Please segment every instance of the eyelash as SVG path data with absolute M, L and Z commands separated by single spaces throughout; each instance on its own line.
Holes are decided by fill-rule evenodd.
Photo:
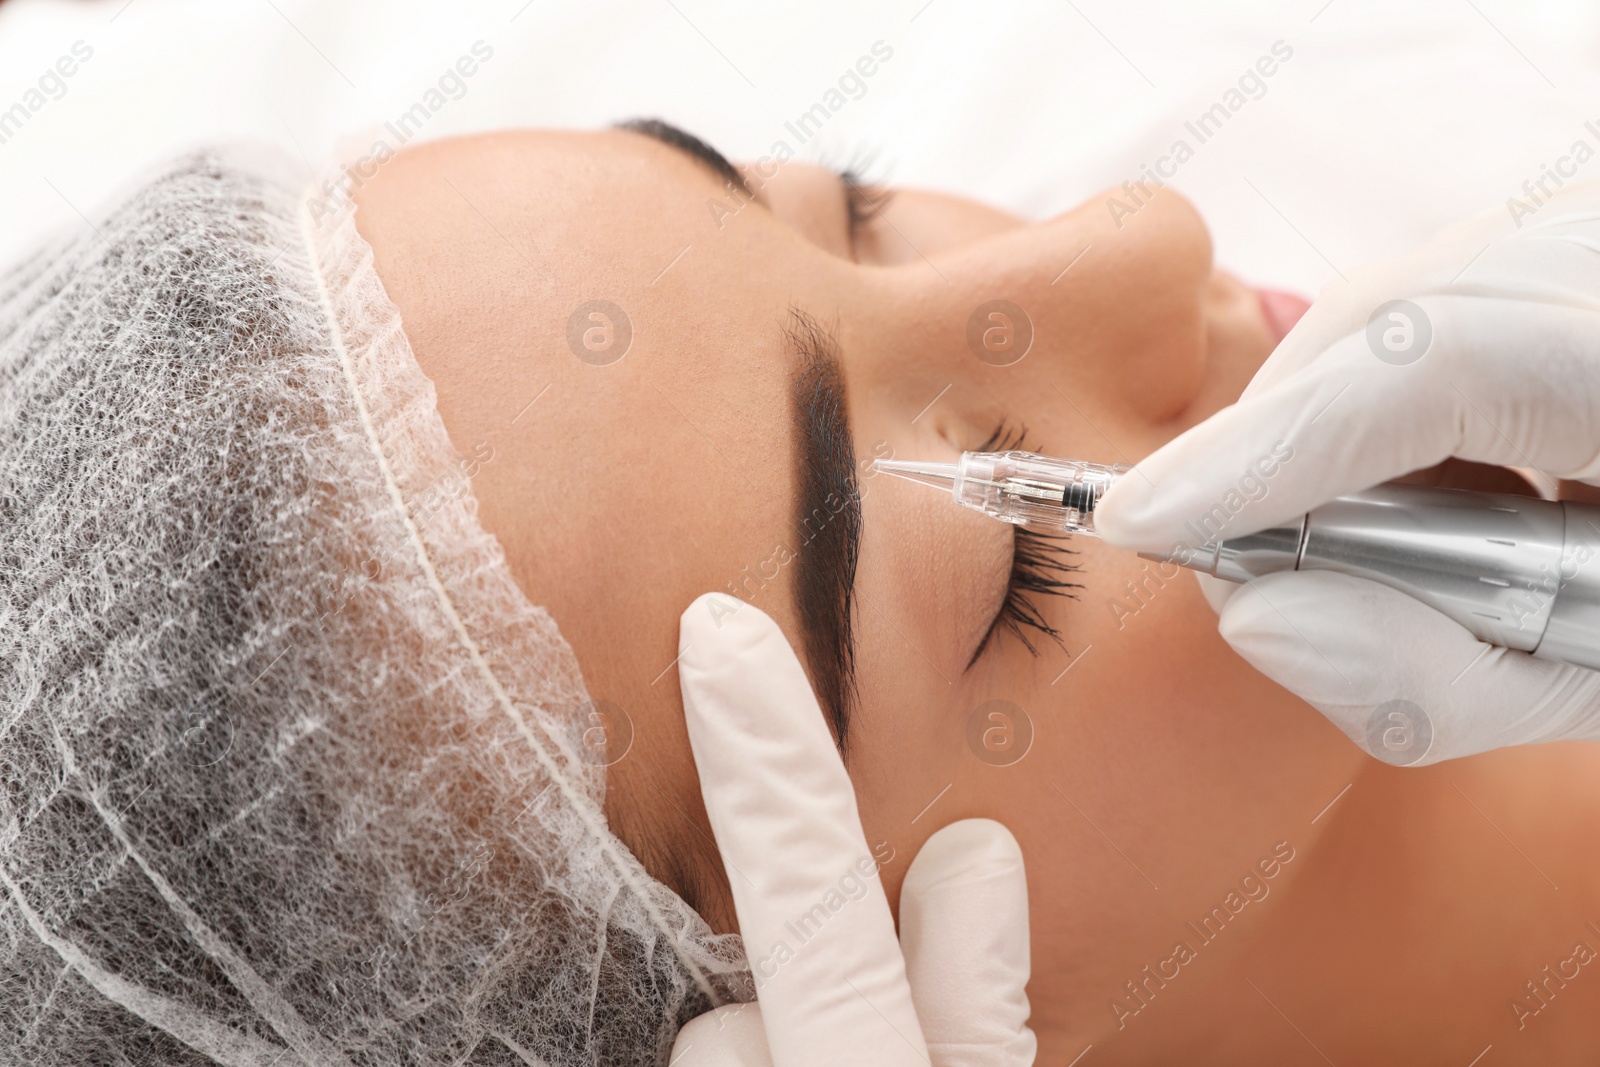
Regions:
M 1012 633 L 1035 658 L 1040 654 L 1027 632 L 1030 628 L 1065 649 L 1061 632 L 1046 621 L 1034 600 L 1035 596 L 1066 596 L 1075 600 L 1079 597 L 1068 590 L 1084 588 L 1080 583 L 1066 581 L 1061 575 L 1082 571 L 1082 566 L 1065 558 L 1078 554 L 1063 543 L 1071 539 L 1067 535 L 1051 534 L 1013 526 L 1014 543 L 1012 564 L 1005 600 L 994 621 L 969 662 L 968 668 L 975 664 L 1002 630 Z M 1006 451 L 1025 448 L 1027 432 L 1002 422 L 975 451 Z
M 894 191 L 880 184 L 863 179 L 856 168 L 846 167 L 836 171 L 845 189 L 847 221 L 850 236 L 853 240 L 875 217 L 883 211 L 894 197 Z

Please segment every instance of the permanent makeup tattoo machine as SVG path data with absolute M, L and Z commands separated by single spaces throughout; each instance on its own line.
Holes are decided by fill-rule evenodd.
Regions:
M 1337 498 L 1289 522 L 1240 537 L 1209 541 L 1196 547 L 1176 546 L 1170 554 L 1140 554 L 1238 583 L 1278 571 L 1327 569 L 1390 585 L 1445 614 L 1485 642 L 1592 669 L 1600 669 L 1600 506 L 1506 494 L 1388 484 Z M 1101 496 L 1132 468 L 1010 452 L 964 452 L 956 464 L 876 460 L 875 470 L 945 490 L 959 504 L 1013 524 L 1048 533 L 1095 535 L 1094 510 Z M 1205 517 L 1198 517 L 1193 530 L 1204 537 L 1211 532 Z

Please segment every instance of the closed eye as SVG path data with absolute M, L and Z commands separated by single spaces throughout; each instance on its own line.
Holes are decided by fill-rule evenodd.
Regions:
M 893 191 L 880 184 L 863 180 L 857 171 L 851 168 L 844 168 L 837 171 L 844 200 L 849 239 L 853 250 L 858 238 L 876 221 L 893 197 Z
M 1012 560 L 1005 599 L 967 665 L 969 671 L 1002 632 L 1012 634 L 1035 658 L 1040 654 L 1028 631 L 1042 635 L 1064 649 L 1064 640 L 1060 631 L 1046 620 L 1036 598 L 1047 596 L 1065 596 L 1077 600 L 1077 594 L 1070 591 L 1083 588 L 1081 584 L 1066 580 L 1065 575 L 1082 571 L 1082 566 L 1068 558 L 1078 553 L 1067 546 L 1070 536 L 1042 532 L 1014 526 Z M 1026 448 L 1026 429 L 1014 430 L 1002 423 L 976 451 L 1005 451 Z

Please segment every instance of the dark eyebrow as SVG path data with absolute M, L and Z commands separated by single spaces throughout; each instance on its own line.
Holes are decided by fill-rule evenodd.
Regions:
M 801 361 L 792 389 L 797 470 L 796 531 L 800 541 L 794 577 L 794 591 L 804 647 L 816 694 L 834 733 L 842 757 L 847 754 L 849 721 L 855 694 L 855 648 L 853 632 L 853 604 L 861 525 L 860 496 L 837 342 L 828 330 L 803 311 L 792 309 L 784 334 Z
M 694 160 L 707 166 L 726 182 L 747 193 L 751 191 L 742 174 L 718 151 L 707 143 L 687 132 L 662 120 L 654 118 L 639 118 L 615 124 L 615 128 L 643 135 L 682 152 Z

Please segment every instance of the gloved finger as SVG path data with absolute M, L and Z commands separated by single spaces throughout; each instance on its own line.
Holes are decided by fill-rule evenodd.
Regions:
M 906 981 L 903 959 L 877 869 L 879 858 L 866 846 L 852 787 L 803 669 L 777 625 L 757 607 L 711 593 L 697 599 L 681 617 L 679 672 L 688 730 L 710 821 L 728 872 L 738 919 L 757 986 L 768 1043 L 776 1067 L 808 1065 L 926 1065 L 926 1050 Z
M 1334 572 L 1284 572 L 1253 580 L 1227 602 L 1218 624 L 1223 638 L 1256 669 L 1314 706 L 1371 755 L 1396 765 L 1424 765 L 1510 745 L 1576 738 L 1600 739 L 1600 673 L 1487 645 L 1457 623 L 1407 595 L 1378 583 Z
M 1537 320 L 1544 360 L 1535 368 L 1505 355 L 1529 343 L 1530 326 L 1514 301 L 1453 296 L 1418 300 L 1437 330 L 1430 351 L 1416 362 L 1399 366 L 1383 364 L 1373 354 L 1364 335 L 1344 338 L 1290 379 L 1233 405 L 1175 439 L 1139 464 L 1142 476 L 1120 478 L 1096 506 L 1096 530 L 1109 542 L 1154 553 L 1244 534 L 1290 519 L 1338 495 L 1369 487 L 1453 456 L 1503 466 L 1530 466 L 1567 477 L 1600 475 L 1600 357 L 1593 340 L 1600 331 L 1600 314 L 1568 308 L 1543 308 Z
M 912 863 L 902 888 L 900 907 L 901 941 L 914 1000 L 934 1067 L 1024 1067 L 1033 1063 L 1038 1042 L 1027 1025 L 1029 1006 L 1025 988 L 1030 974 L 1027 884 L 1021 851 L 1010 831 L 993 820 L 969 819 L 946 826 L 929 838 Z
M 679 1031 L 669 1061 L 670 1067 L 771 1067 L 772 1063 L 759 1005 L 754 1003 L 723 1005 L 694 1018 Z

